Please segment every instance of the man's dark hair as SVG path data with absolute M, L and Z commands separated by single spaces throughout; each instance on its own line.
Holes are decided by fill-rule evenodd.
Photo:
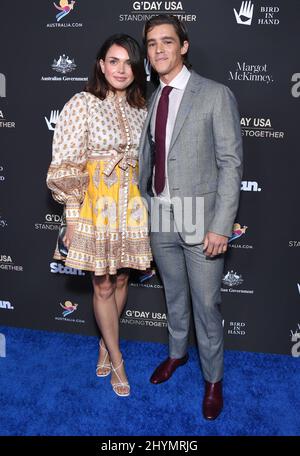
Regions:
M 166 14 L 162 14 L 155 16 L 151 17 L 145 24 L 143 32 L 143 42 L 146 47 L 147 45 L 147 34 L 156 26 L 167 24 L 172 25 L 179 39 L 181 47 L 182 45 L 183 47 L 184 41 L 189 41 L 187 30 L 183 22 L 179 20 L 177 16 Z M 183 62 L 187 68 L 191 68 L 191 65 L 188 60 L 188 52 L 183 56 Z

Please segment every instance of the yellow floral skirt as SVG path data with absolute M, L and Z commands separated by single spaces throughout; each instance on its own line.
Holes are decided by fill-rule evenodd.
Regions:
M 92 160 L 87 163 L 87 169 L 89 176 L 89 184 L 80 210 L 80 214 L 69 251 L 65 261 L 66 266 L 82 270 L 93 271 L 95 275 L 114 274 L 121 268 L 129 268 L 144 270 L 149 267 L 152 259 L 148 231 L 148 213 L 143 203 L 138 187 L 138 164 L 134 167 L 128 165 L 125 171 L 117 165 L 109 176 L 104 175 L 104 171 L 108 164 L 107 160 Z M 63 259 L 56 248 L 54 258 Z

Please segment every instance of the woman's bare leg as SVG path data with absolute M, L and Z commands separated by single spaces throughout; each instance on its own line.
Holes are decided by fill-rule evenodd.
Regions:
M 115 299 L 117 306 L 119 318 L 120 318 L 126 303 L 128 292 L 128 285 L 129 273 L 123 273 L 116 276 L 116 281 L 115 286 L 116 284 L 115 293 Z M 102 338 L 101 343 L 103 349 L 99 351 L 99 355 L 98 364 L 102 364 L 105 357 L 106 351 L 105 352 L 106 347 L 104 342 Z M 109 362 L 110 361 L 109 356 L 105 359 L 105 363 Z
M 117 279 L 108 275 L 102 276 L 97 276 L 93 275 L 93 283 L 94 291 L 93 302 L 95 317 L 101 333 L 105 346 L 109 353 L 110 360 L 115 368 L 121 364 L 122 356 L 119 346 L 119 314 L 115 295 Z M 124 364 L 118 369 L 118 373 L 122 381 L 126 382 L 127 379 L 124 368 Z M 111 383 L 118 383 L 119 379 L 113 371 L 112 374 Z M 120 387 L 118 390 L 121 394 L 127 392 L 128 388 L 124 387 Z M 104 352 L 104 350 L 100 350 L 100 352 Z

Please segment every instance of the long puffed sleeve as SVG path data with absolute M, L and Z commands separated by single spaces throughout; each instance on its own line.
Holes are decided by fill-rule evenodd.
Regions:
M 86 170 L 87 154 L 88 128 L 88 120 L 87 103 L 84 92 L 81 92 L 73 96 L 65 105 L 58 119 L 54 133 L 52 153 L 52 161 L 49 168 L 47 176 L 47 186 L 52 192 L 53 198 L 58 202 L 66 205 L 66 218 L 68 223 L 75 223 L 79 216 L 80 206 L 83 200 L 88 183 L 88 174 Z

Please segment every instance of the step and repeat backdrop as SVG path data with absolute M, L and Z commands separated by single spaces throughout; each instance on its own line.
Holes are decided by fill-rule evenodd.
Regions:
M 93 335 L 98 334 L 93 315 L 91 282 L 89 273 L 68 268 L 52 259 L 63 207 L 53 201 L 44 181 L 50 161 L 53 132 L 58 116 L 64 104 L 73 94 L 82 90 L 89 76 L 97 49 L 109 35 L 120 32 L 129 33 L 141 42 L 143 24 L 152 15 L 164 12 L 178 15 L 187 25 L 191 43 L 190 58 L 194 69 L 202 75 L 228 85 L 236 96 L 239 104 L 245 156 L 245 168 L 241 191 L 240 207 L 233 230 L 222 283 L 224 329 L 226 348 L 231 349 L 300 355 L 300 278 L 299 269 L 300 235 L 299 199 L 300 139 L 300 59 L 300 4 L 298 0 L 281 1 L 199 0 L 165 1 L 92 0 L 58 1 L 43 0 L 38 2 L 15 1 L 13 9 L 7 1 L 0 6 L 0 134 L 1 138 L 0 175 L 0 324 L 14 326 Z M 152 270 L 145 273 L 133 273 L 130 280 L 128 303 L 121 319 L 121 336 L 128 339 L 167 342 L 167 321 L 162 284 L 154 264 Z M 154 88 L 149 81 L 149 94 Z

